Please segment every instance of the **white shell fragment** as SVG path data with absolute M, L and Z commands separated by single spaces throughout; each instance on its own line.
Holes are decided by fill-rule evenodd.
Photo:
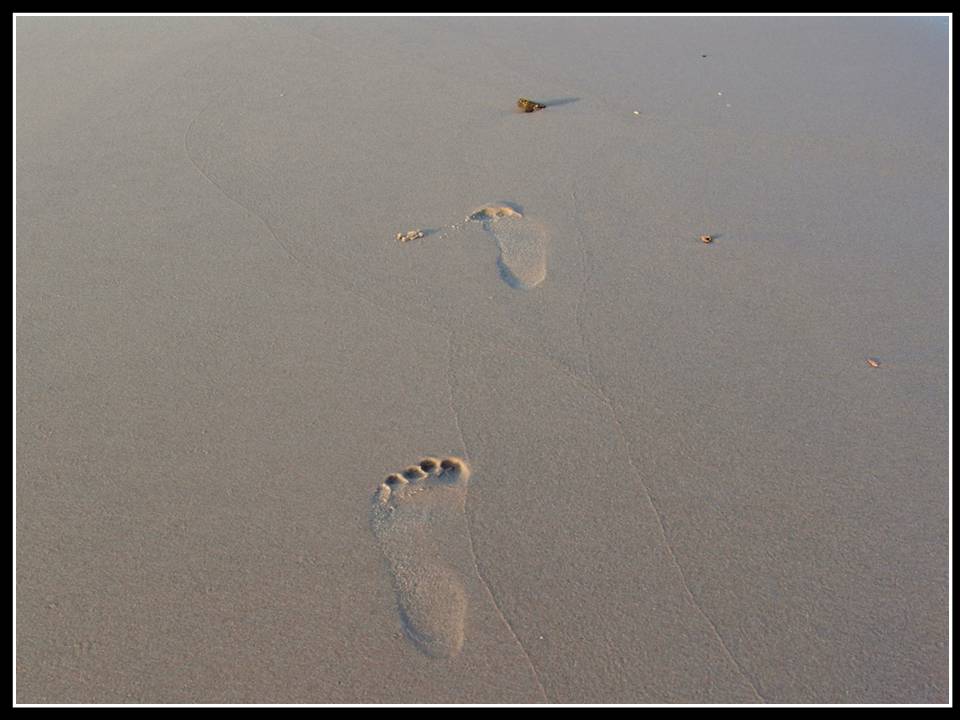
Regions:
M 412 230 L 405 233 L 397 233 L 396 240 L 403 243 L 407 242 L 424 237 L 424 232 L 419 229 L 415 229 L 417 230 Z

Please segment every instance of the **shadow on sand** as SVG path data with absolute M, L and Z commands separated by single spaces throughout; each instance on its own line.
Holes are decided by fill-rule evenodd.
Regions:
M 547 99 L 540 102 L 548 108 L 567 104 L 576 102 L 581 99 L 578 97 L 565 97 L 563 98 Z

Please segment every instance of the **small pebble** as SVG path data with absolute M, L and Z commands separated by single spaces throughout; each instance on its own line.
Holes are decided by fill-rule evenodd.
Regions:
M 700 239 L 703 243 L 708 244 L 713 242 L 713 237 L 710 235 L 702 235 L 701 234 Z
M 880 362 L 877 360 L 873 358 L 867 358 L 866 360 L 867 364 L 874 368 L 876 368 L 880 367 Z

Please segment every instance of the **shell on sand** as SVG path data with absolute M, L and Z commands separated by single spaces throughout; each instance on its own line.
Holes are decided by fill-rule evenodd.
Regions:
M 525 98 L 519 98 L 516 105 L 524 112 L 532 112 L 543 109 L 547 106 Z
M 397 233 L 396 240 L 400 242 L 407 242 L 424 237 L 424 231 L 417 229 L 419 230 L 412 230 L 405 233 Z

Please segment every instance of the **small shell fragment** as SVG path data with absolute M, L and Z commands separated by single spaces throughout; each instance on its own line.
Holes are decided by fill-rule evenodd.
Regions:
M 874 358 L 866 358 L 866 360 L 867 364 L 874 368 L 876 368 L 880 367 L 880 361 Z
M 713 237 L 710 235 L 701 235 L 700 238 L 701 242 L 708 244 L 713 242 Z
M 396 240 L 402 243 L 408 242 L 412 240 L 418 239 L 424 237 L 424 232 L 418 229 L 416 230 L 412 230 L 405 233 L 397 233 Z
M 517 102 L 517 107 L 524 112 L 528 113 L 543 109 L 547 106 L 525 98 L 519 98 Z

